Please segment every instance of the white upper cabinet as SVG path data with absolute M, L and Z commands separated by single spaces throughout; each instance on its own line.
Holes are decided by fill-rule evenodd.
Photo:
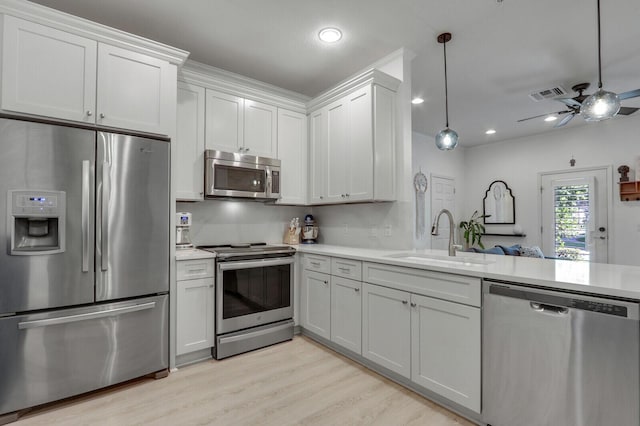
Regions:
M 302 205 L 306 204 L 307 184 L 307 119 L 306 115 L 300 113 L 278 108 L 277 137 L 277 147 L 278 157 L 281 161 L 281 172 L 285 179 L 281 180 L 281 197 L 278 201 L 279 204 Z
M 242 146 L 244 138 L 243 134 L 244 130 L 244 99 L 240 97 L 207 89 L 206 94 L 206 149 L 214 149 L 229 152 L 237 152 Z
M 206 148 L 229 152 L 238 152 L 256 156 L 277 157 L 277 107 L 263 103 L 209 89 L 207 89 L 206 102 Z
M 97 124 L 113 127 L 129 129 L 158 134 L 169 134 L 172 117 L 175 113 L 176 67 L 165 61 L 120 48 L 100 43 L 98 47 Z
M 97 46 L 97 42 L 65 32 L 10 16 L 4 15 L 4 22 L 2 44 L 2 93 L 1 106 L 3 110 L 89 123 L 95 123 Z
M 244 135 L 243 148 L 242 152 L 251 155 L 269 157 L 277 157 L 277 122 L 278 116 L 277 107 L 256 101 L 245 99 L 244 104 Z
M 33 22 L 3 14 L 2 47 L 2 89 L 1 108 L 5 111 L 106 126 L 164 135 L 168 135 L 172 130 L 175 118 L 176 66 L 167 61 L 100 42 Z
M 204 152 L 205 88 L 179 81 L 178 83 L 177 100 L 176 137 L 173 142 L 174 159 L 172 165 L 172 173 L 176 199 L 183 201 L 196 201 L 203 200 L 204 186 L 203 180 L 204 172 Z
M 308 159 L 309 197 L 310 204 L 321 204 L 325 202 L 327 178 L 327 138 L 326 134 L 327 130 L 326 122 L 327 118 L 327 108 L 323 108 L 311 113 L 309 117 L 309 150 L 310 154 Z
M 395 90 L 399 82 L 391 77 L 373 69 L 361 82 L 341 96 L 331 92 L 325 101 L 312 101 L 311 112 L 309 117 L 311 150 L 309 183 L 311 204 L 321 204 L 395 200 L 395 92 L 387 87 L 376 83 L 376 78 Z

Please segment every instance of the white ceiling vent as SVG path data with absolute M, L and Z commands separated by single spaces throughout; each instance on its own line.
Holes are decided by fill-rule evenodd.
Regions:
M 568 93 L 565 89 L 560 86 L 556 86 L 551 88 L 539 90 L 529 94 L 529 97 L 533 100 L 537 102 L 548 99 L 552 99 L 559 96 L 564 95 Z

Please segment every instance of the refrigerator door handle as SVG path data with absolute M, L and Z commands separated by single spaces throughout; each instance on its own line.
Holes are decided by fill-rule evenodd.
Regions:
M 81 216 L 82 238 L 82 272 L 89 272 L 89 225 L 90 203 L 90 161 L 84 160 L 82 163 L 82 209 Z
M 95 312 L 81 314 L 47 319 L 28 321 L 18 323 L 18 329 L 27 329 L 57 325 L 109 317 L 155 308 L 157 302 L 149 302 L 147 303 Z
M 109 241 L 109 220 L 108 215 L 109 211 L 110 189 L 110 164 L 107 162 L 103 162 L 102 171 L 102 201 L 101 224 L 101 270 L 104 271 L 108 270 L 108 265 L 109 261 L 108 257 Z

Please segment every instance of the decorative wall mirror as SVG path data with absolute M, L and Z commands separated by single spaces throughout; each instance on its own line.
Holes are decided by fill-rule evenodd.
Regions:
M 511 190 L 505 182 L 501 180 L 496 180 L 490 184 L 483 200 L 483 213 L 488 216 L 484 218 L 484 224 L 515 224 L 515 200 Z

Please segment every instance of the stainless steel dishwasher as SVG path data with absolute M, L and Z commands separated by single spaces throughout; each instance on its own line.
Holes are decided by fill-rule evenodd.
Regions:
M 506 282 L 483 280 L 483 421 L 492 426 L 592 426 L 613 425 L 638 426 L 640 422 L 640 342 L 639 303 L 533 288 Z

